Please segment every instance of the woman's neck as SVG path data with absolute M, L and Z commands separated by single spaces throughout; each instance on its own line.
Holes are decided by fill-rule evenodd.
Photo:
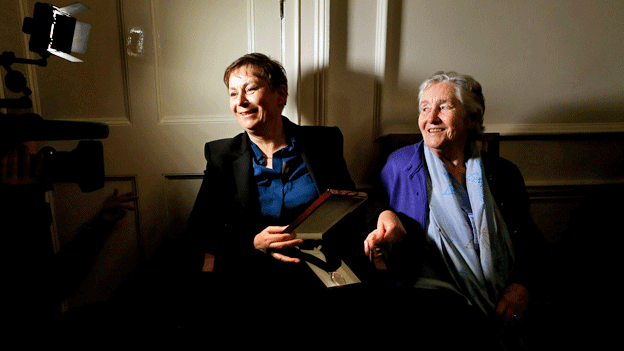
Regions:
M 466 188 L 466 165 L 465 167 L 466 154 L 465 150 L 453 150 L 450 152 L 444 152 L 440 150 L 435 150 L 434 153 L 438 158 L 442 160 L 448 172 L 453 175 L 464 188 Z
M 265 162 L 264 166 L 271 168 L 272 166 L 272 158 L 274 153 L 287 146 L 288 146 L 284 129 L 281 123 L 278 128 L 269 129 L 267 133 L 258 134 L 254 133 L 248 133 L 249 136 L 252 142 L 257 145 L 260 150 L 263 154 L 265 158 Z

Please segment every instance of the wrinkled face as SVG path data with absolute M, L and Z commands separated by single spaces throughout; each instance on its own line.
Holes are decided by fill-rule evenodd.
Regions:
M 281 118 L 281 114 L 286 101 L 287 94 L 285 85 L 273 90 L 269 85 L 267 81 L 259 78 L 252 74 L 252 70 L 246 67 L 241 67 L 230 74 L 229 81 L 229 85 L 228 89 L 230 98 L 230 107 L 240 125 L 248 132 L 260 132 L 277 119 Z
M 455 152 L 463 152 L 466 143 L 468 132 L 475 125 L 466 116 L 465 110 L 455 95 L 455 89 L 452 83 L 444 82 L 442 83 L 436 83 L 430 86 L 424 91 L 420 104 L 420 110 L 418 124 L 425 143 L 431 150 L 447 154 L 451 154 Z

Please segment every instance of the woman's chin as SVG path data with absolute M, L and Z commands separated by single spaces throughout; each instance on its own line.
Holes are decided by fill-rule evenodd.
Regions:
M 256 116 L 248 116 L 246 117 L 240 117 L 239 116 L 238 121 L 242 128 L 246 130 L 253 130 L 258 128 L 262 123 Z

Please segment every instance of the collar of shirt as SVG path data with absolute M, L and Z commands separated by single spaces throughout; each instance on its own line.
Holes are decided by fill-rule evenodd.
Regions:
M 258 146 L 252 142 L 254 179 L 257 185 L 261 212 L 262 217 L 269 218 L 276 220 L 273 224 L 278 223 L 289 223 L 297 215 L 312 201 L 318 197 L 317 190 L 297 147 L 295 135 L 287 129 L 286 136 L 290 143 L 287 147 L 282 148 L 273 154 L 273 167 L 269 168 L 262 166 L 265 158 Z
M 296 141 L 295 135 L 287 128 L 285 128 L 286 138 L 289 142 L 289 145 L 277 151 L 272 155 L 273 159 L 273 164 L 272 169 L 278 172 L 282 172 L 282 161 L 291 158 L 297 154 Z M 265 155 L 262 152 L 256 144 L 252 140 L 251 144 L 253 155 L 255 165 L 262 165 L 266 159 Z

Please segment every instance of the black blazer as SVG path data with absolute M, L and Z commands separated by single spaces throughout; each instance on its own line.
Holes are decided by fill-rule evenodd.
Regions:
M 274 281 L 269 276 L 282 281 L 290 281 L 292 275 L 300 275 L 292 271 L 295 265 L 300 272 L 302 264 L 282 263 L 266 254 L 260 252 L 253 247 L 253 240 L 256 235 L 269 225 L 284 225 L 288 223 L 271 223 L 260 216 L 259 196 L 253 176 L 251 141 L 246 133 L 242 133 L 232 138 L 218 140 L 206 143 L 205 152 L 207 163 L 202 184 L 189 219 L 189 232 L 199 257 L 208 252 L 216 256 L 215 271 L 217 275 L 238 277 L 240 281 L 259 283 L 259 279 L 263 281 Z M 337 127 L 298 126 L 283 117 L 286 130 L 296 134 L 298 147 L 302 145 L 302 157 L 313 179 L 319 195 L 327 189 L 354 189 L 354 184 L 348 172 L 343 155 L 343 135 Z

